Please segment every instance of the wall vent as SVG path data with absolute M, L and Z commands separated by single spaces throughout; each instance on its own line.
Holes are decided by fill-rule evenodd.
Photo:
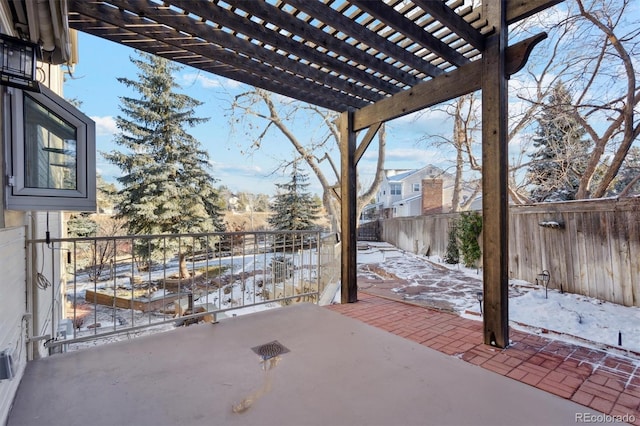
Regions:
M 5 380 L 14 378 L 14 368 L 15 370 L 13 359 L 13 349 L 6 349 L 0 353 L 0 380 Z

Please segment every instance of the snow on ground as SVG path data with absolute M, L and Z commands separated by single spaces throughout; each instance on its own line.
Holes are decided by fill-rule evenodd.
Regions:
M 542 334 L 550 338 L 560 339 L 593 347 L 606 347 L 628 352 L 636 358 L 640 358 L 640 309 L 636 307 L 627 307 L 576 294 L 562 293 L 558 290 L 548 289 L 546 297 L 544 287 L 520 280 L 511 280 L 509 284 L 509 309 L 510 327 Z M 359 287 L 364 290 L 368 287 L 372 290 L 385 291 L 397 298 L 401 294 L 403 300 L 450 310 L 468 318 L 480 321 L 480 305 L 476 294 L 482 290 L 482 271 L 466 268 L 459 265 L 447 265 L 437 256 L 424 257 L 403 251 L 385 243 L 361 242 L 358 249 Z M 391 283 L 394 277 L 399 278 L 403 284 Z M 385 287 L 386 280 L 391 284 Z M 622 345 L 618 345 L 620 337 Z
M 220 266 L 225 272 L 220 276 L 216 275 L 211 277 L 217 279 L 228 278 L 226 284 L 197 289 L 197 297 L 193 299 L 194 308 L 202 307 L 206 310 L 221 310 L 216 319 L 248 314 L 281 306 L 281 302 L 268 301 L 297 295 L 295 286 L 305 282 L 314 282 L 316 278 L 317 251 L 313 250 L 301 250 L 294 253 L 286 253 L 286 258 L 290 261 L 291 275 L 275 283 L 270 272 L 272 259 L 283 255 L 278 253 L 266 253 L 224 257 L 209 261 L 192 262 L 189 266 L 194 270 L 208 266 Z M 124 309 L 85 302 L 86 290 L 102 291 L 109 295 L 116 294 L 116 289 L 123 289 L 127 295 L 137 286 L 133 284 L 130 274 L 132 266 L 120 268 L 120 275 L 115 275 L 98 282 L 92 281 L 87 273 L 79 273 L 66 289 L 67 315 L 72 324 L 76 324 L 78 328 L 68 333 L 68 338 L 91 339 L 66 345 L 66 350 L 74 350 L 172 329 L 181 325 L 180 319 L 175 319 L 173 314 L 164 314 L 156 311 L 146 312 L 130 309 Z M 178 272 L 178 261 L 171 261 L 163 268 L 136 274 L 160 287 L 163 279 Z M 151 291 L 151 297 L 147 298 L 140 296 L 139 300 L 153 300 L 172 295 L 170 291 L 160 288 Z M 191 281 L 185 278 L 183 288 L 191 288 Z M 141 329 L 129 330 L 134 327 L 146 327 Z M 118 331 L 122 333 L 110 334 Z
M 544 287 L 520 280 L 511 280 L 509 288 L 509 314 L 511 327 L 588 346 L 614 348 L 640 359 L 640 308 L 626 307 L 584 296 L 560 292 L 550 288 L 546 297 Z M 401 300 L 455 313 L 470 319 L 481 321 L 478 293 L 482 291 L 482 271 L 466 268 L 459 265 L 447 265 L 437 256 L 425 257 L 406 252 L 386 243 L 361 242 L 358 246 L 358 284 L 360 289 Z M 241 315 L 259 310 L 279 307 L 278 303 L 250 306 L 263 301 L 261 284 L 269 281 L 268 277 L 257 274 L 230 283 L 227 293 L 215 290 L 194 301 L 196 305 L 208 303 L 222 309 L 239 308 L 226 312 L 226 316 Z M 101 328 L 106 330 L 155 322 L 149 315 L 131 310 L 117 314 L 111 308 L 99 307 L 98 312 L 92 312 L 84 328 L 77 330 L 78 337 L 91 334 L 92 330 L 86 328 L 87 324 L 101 322 Z M 270 256 L 251 257 L 247 259 L 224 259 L 229 271 L 238 272 L 264 268 L 269 264 Z M 86 288 L 94 288 L 95 283 L 80 280 L 68 288 L 70 300 L 74 289 L 82 299 Z M 139 330 L 128 333 L 124 338 L 174 328 L 174 323 L 152 327 L 156 330 Z M 314 263 L 316 257 L 312 255 L 303 260 L 295 259 L 295 265 Z M 129 285 L 129 279 L 123 279 L 122 283 L 113 278 L 109 285 Z M 78 342 L 77 347 L 93 346 L 99 342 Z M 123 336 L 107 336 L 102 342 L 120 340 Z M 152 314 L 156 320 L 167 320 L 168 316 Z M 333 300 L 340 301 L 339 289 Z M 302 269 L 295 273 L 310 273 Z M 623 345 L 617 345 L 620 337 Z

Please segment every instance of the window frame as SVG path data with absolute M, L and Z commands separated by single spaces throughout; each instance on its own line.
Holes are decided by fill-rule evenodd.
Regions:
M 71 104 L 44 86 L 41 86 L 41 93 L 29 92 L 14 88 L 8 88 L 6 94 L 9 99 L 4 105 L 5 141 L 5 151 L 7 178 L 5 186 L 5 206 L 8 210 L 67 211 L 96 211 L 96 155 L 95 122 Z M 25 96 L 29 97 L 50 113 L 62 119 L 76 129 L 76 189 L 41 188 L 27 187 L 25 174 L 26 166 L 25 127 Z

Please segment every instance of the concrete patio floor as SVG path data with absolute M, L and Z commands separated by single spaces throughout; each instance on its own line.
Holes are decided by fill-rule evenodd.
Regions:
M 365 295 L 363 301 L 349 305 L 335 305 L 331 309 L 305 304 L 222 320 L 217 325 L 203 324 L 42 359 L 29 363 L 8 420 L 8 426 L 21 425 L 354 425 L 538 425 L 576 424 L 576 416 L 599 413 L 581 405 L 428 347 L 348 316 L 347 309 L 369 309 L 372 314 L 381 313 L 366 298 L 385 300 Z M 251 348 L 278 341 L 289 351 L 264 362 Z M 387 305 L 387 318 L 399 318 Z

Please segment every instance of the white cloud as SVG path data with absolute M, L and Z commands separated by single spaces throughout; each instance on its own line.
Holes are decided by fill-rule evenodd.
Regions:
M 187 73 L 181 75 L 182 84 L 185 85 L 199 84 L 201 86 L 206 89 L 217 88 L 235 88 L 239 87 L 242 83 L 222 77 L 214 76 L 212 78 L 213 74 L 205 73 L 197 72 L 199 73 Z
M 415 148 L 397 148 L 386 151 L 385 162 L 414 162 L 427 164 L 441 158 L 440 152 L 436 150 L 430 150 Z
M 90 117 L 96 124 L 96 135 L 112 135 L 118 132 L 118 129 L 114 117 L 110 116 L 98 117 L 100 116 L 94 116 Z
M 241 176 L 249 176 L 254 177 L 259 176 L 263 176 L 267 173 L 259 166 L 252 165 L 239 163 L 239 164 L 224 163 L 212 161 L 210 161 L 210 165 L 211 165 L 214 171 L 214 175 L 217 179 L 221 175 L 228 176 L 232 176 L 236 177 Z
M 436 164 L 440 163 L 445 159 L 444 155 L 444 150 L 429 149 L 411 148 L 395 148 L 386 150 L 385 161 L 385 168 L 404 168 L 411 169 L 423 167 L 428 164 Z M 377 151 L 372 151 L 364 154 L 361 170 L 375 170 L 375 163 L 377 160 Z M 371 167 L 368 166 L 370 162 Z

